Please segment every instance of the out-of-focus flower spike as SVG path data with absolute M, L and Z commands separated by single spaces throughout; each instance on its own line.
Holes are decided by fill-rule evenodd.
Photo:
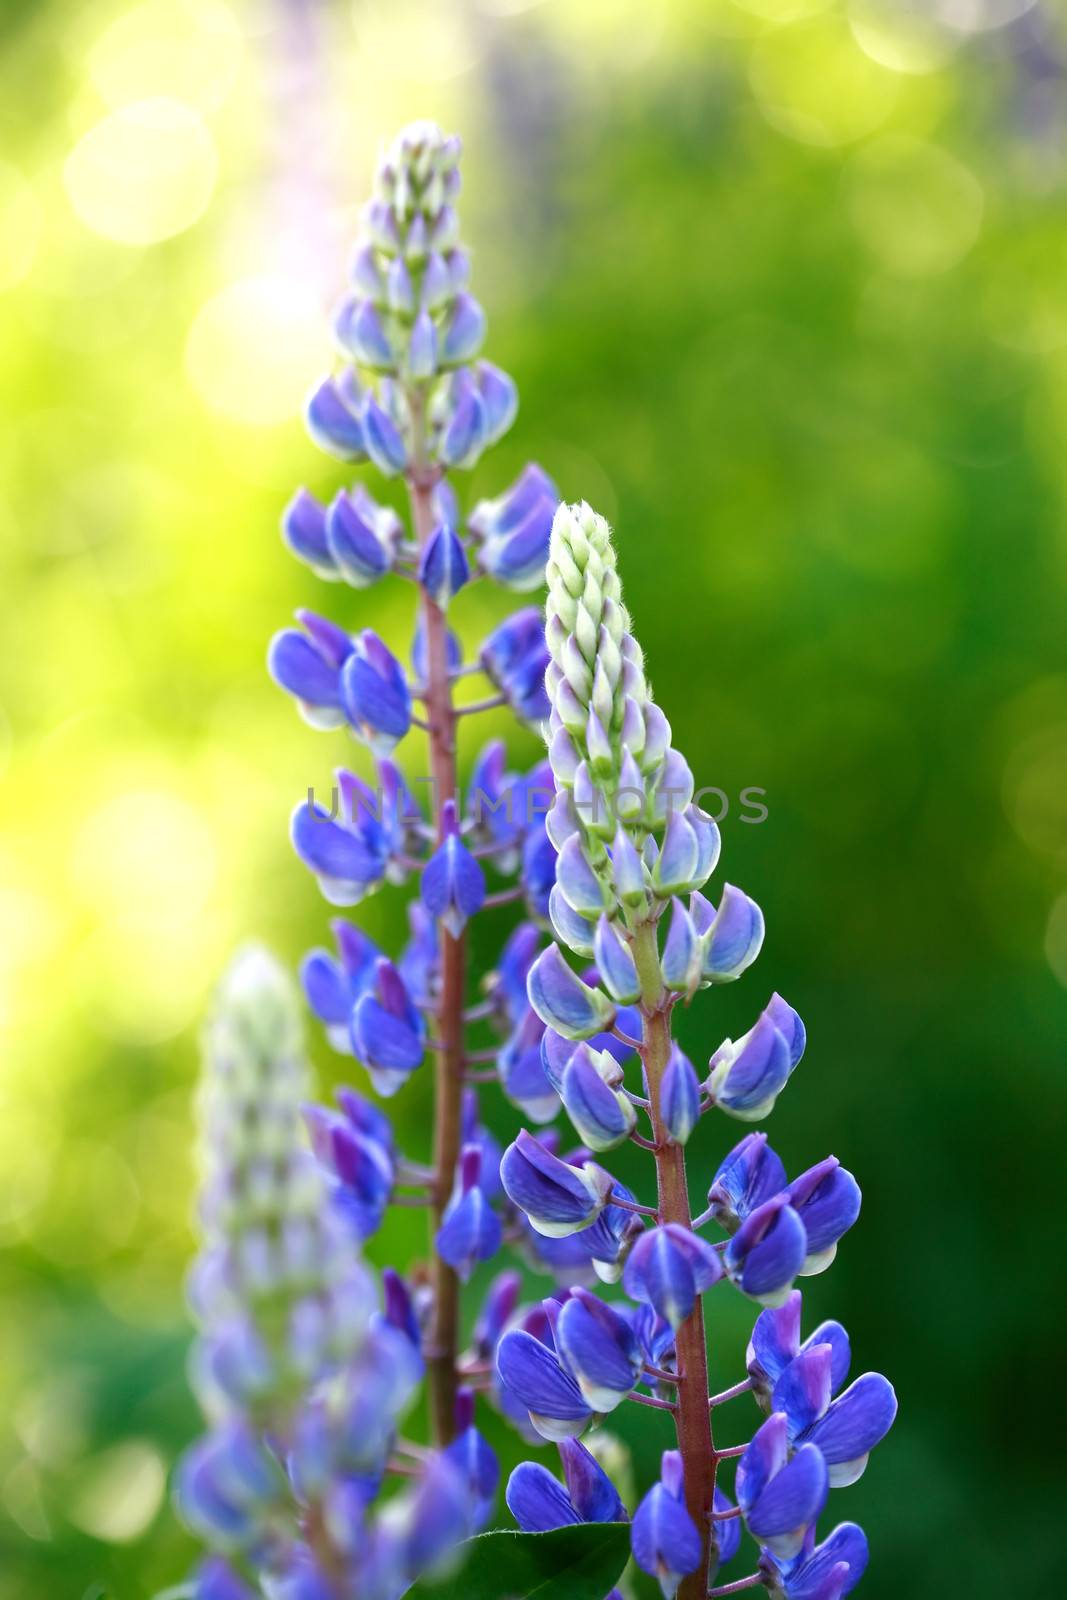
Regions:
M 468 919 L 480 909 L 485 899 L 485 878 L 481 866 L 462 842 L 454 799 L 448 799 L 442 807 L 442 841 L 423 870 L 420 889 L 422 900 L 428 911 L 442 923 L 455 938 L 459 937 Z
M 474 1393 L 468 1388 L 459 1388 L 456 1401 L 456 1436 L 446 1448 L 445 1454 L 459 1470 L 466 1482 L 471 1504 L 470 1528 L 474 1533 L 484 1527 L 492 1512 L 500 1474 L 499 1464 L 495 1454 L 474 1424 Z
M 425 545 L 419 565 L 418 578 L 424 590 L 440 609 L 444 610 L 469 580 L 470 571 L 465 550 L 455 531 L 449 525 L 440 525 L 433 533 Z
M 346 461 L 358 461 L 365 458 L 369 449 L 360 415 L 350 407 L 337 380 L 328 378 L 320 384 L 308 401 L 305 414 L 307 428 L 313 441 L 327 453 Z
M 666 1451 L 662 1459 L 662 1477 L 647 1493 L 635 1512 L 632 1527 L 632 1549 L 635 1562 L 645 1572 L 657 1579 L 665 1600 L 672 1600 L 683 1577 L 699 1568 L 702 1555 L 702 1538 L 685 1507 L 682 1457 L 678 1451 Z
M 597 922 L 593 949 L 600 978 L 615 1001 L 623 1005 L 635 1003 L 640 993 L 640 984 L 630 950 L 606 915 L 602 914 Z
M 199 1566 L 193 1580 L 192 1600 L 257 1600 L 257 1592 L 250 1587 L 229 1562 L 221 1558 L 210 1558 Z
M 674 1045 L 660 1084 L 660 1113 L 669 1137 L 673 1143 L 683 1145 L 687 1143 L 700 1117 L 700 1085 L 691 1062 L 678 1046 Z
M 564 1237 L 587 1227 L 596 1220 L 608 1202 L 614 1186 L 612 1176 L 589 1160 L 581 1166 L 574 1166 L 560 1160 L 523 1129 L 515 1140 L 505 1151 L 500 1170 L 501 1181 L 508 1196 L 526 1215 L 535 1229 L 549 1237 Z
M 567 964 L 557 946 L 551 944 L 530 967 L 527 983 L 530 1005 L 545 1024 L 568 1039 L 583 1040 L 610 1028 L 614 1020 L 616 1008 L 602 992 L 584 983 Z
M 335 333 L 342 350 L 361 366 L 377 372 L 389 372 L 395 370 L 395 359 L 381 314 L 373 302 L 367 299 L 357 299 L 348 302 L 342 307 L 335 323 Z
M 422 310 L 416 317 L 408 339 L 405 361 L 407 374 L 414 382 L 422 382 L 432 377 L 437 367 L 437 338 L 435 326 L 427 310 Z

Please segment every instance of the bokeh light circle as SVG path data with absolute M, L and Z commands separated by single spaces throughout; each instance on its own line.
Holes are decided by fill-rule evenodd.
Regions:
M 0 292 L 13 288 L 27 276 L 36 256 L 41 230 L 41 208 L 34 189 L 18 169 L 0 159 Z
M 102 98 L 114 108 L 152 96 L 170 97 L 203 110 L 216 110 L 225 100 L 237 77 L 242 55 L 242 36 L 234 13 L 220 0 L 145 0 L 114 20 L 89 51 L 88 63 L 91 80 Z
M 930 73 L 943 66 L 960 46 L 962 36 L 938 17 L 929 0 L 849 0 L 849 19 L 853 36 L 864 53 L 880 65 L 902 74 L 914 75 Z
M 213 410 L 245 424 L 265 426 L 283 422 L 299 413 L 309 388 L 308 375 L 320 369 L 328 355 L 322 310 L 309 287 L 295 279 L 278 276 L 256 276 L 236 281 L 220 291 L 199 310 L 188 335 L 185 359 L 187 375 L 198 394 Z
M 948 152 L 930 143 L 904 136 L 887 136 L 865 146 L 852 157 L 845 179 L 847 212 L 859 237 L 884 268 L 899 276 L 920 278 L 945 272 L 958 263 L 974 245 L 980 233 L 984 208 L 984 189 L 970 170 Z
M 759 110 L 770 125 L 785 136 L 824 149 L 850 144 L 877 130 L 892 111 L 898 92 L 898 77 L 869 59 L 856 45 L 846 21 L 836 14 L 772 30 L 755 41 L 749 63 L 749 79 Z
M 197 112 L 173 98 L 157 97 L 141 100 L 114 111 L 87 132 L 68 157 L 63 171 L 67 192 L 77 215 L 91 230 L 119 243 L 135 246 L 152 245 L 188 229 L 202 215 L 211 198 L 217 175 L 217 158 L 213 139 Z

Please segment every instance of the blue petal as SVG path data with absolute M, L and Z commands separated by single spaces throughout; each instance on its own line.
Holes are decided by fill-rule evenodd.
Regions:
M 577 1040 L 588 1038 L 611 1025 L 616 1009 L 600 991 L 590 988 L 568 967 L 557 946 L 552 945 L 537 958 L 529 970 L 527 986 L 530 1004 L 547 1026 L 569 1038 Z
M 326 513 L 321 504 L 306 489 L 300 488 L 283 512 L 282 527 L 283 538 L 291 551 L 321 576 L 335 579 L 338 573 L 326 539 Z
M 582 1522 L 595 1523 L 627 1521 L 627 1514 L 615 1486 L 599 1463 L 579 1440 L 571 1438 L 559 1442 L 558 1447 L 569 1497 Z
M 389 566 L 388 555 L 375 529 L 361 514 L 351 496 L 341 490 L 330 505 L 326 519 L 326 536 L 330 555 L 347 582 L 360 587 L 371 584 L 383 575 Z
M 497 1348 L 496 1369 L 501 1382 L 525 1405 L 533 1418 L 551 1420 L 565 1425 L 555 1436 L 560 1437 L 581 1433 L 592 1414 L 575 1380 L 563 1369 L 553 1353 L 530 1334 L 520 1329 L 505 1334 Z
M 519 1527 L 525 1532 L 542 1532 L 582 1522 L 562 1484 L 540 1463 L 523 1461 L 512 1473 L 505 1491 L 505 1501 Z
M 634 1516 L 631 1537 L 634 1560 L 643 1571 L 658 1579 L 662 1591 L 667 1600 L 674 1595 L 682 1577 L 696 1570 L 701 1561 L 702 1545 L 700 1534 L 685 1508 L 661 1483 L 656 1483 L 642 1500 Z
M 816 1445 L 831 1466 L 851 1461 L 867 1454 L 888 1432 L 896 1416 L 897 1402 L 893 1387 L 882 1375 L 871 1372 L 861 1376 L 832 1404 L 826 1414 L 807 1431 L 806 1438 Z

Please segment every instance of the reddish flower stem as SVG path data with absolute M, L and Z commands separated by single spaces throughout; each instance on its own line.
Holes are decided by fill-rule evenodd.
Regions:
M 460 1147 L 464 1036 L 463 1017 L 466 983 L 465 937 L 456 938 L 440 926 L 441 988 L 437 1012 L 437 1039 L 434 1075 L 434 1116 L 433 1183 L 430 1228 L 433 1316 L 426 1347 L 431 1435 L 437 1444 L 445 1444 L 454 1437 L 459 1298 L 456 1272 L 434 1251 L 434 1240 L 451 1193 Z M 437 839 L 443 838 L 441 808 L 456 792 L 456 721 L 447 651 L 447 625 L 443 611 L 423 592 L 420 600 L 425 638 L 427 681 L 424 692 Z M 425 443 L 425 396 L 419 391 L 409 392 L 413 426 L 413 458 L 408 484 L 414 529 L 420 550 L 427 542 L 436 526 L 431 495 L 440 474 L 427 465 Z
M 678 1445 L 683 1460 L 686 1506 L 702 1540 L 702 1557 L 697 1569 L 683 1579 L 677 1592 L 678 1600 L 705 1600 L 713 1533 L 711 1520 L 717 1463 L 713 1443 L 708 1394 L 707 1353 L 702 1303 L 699 1296 L 692 1312 L 675 1332 L 678 1371 L 677 1394 L 674 1408 Z M 641 1052 L 651 1103 L 660 1215 L 663 1222 L 692 1228 L 683 1148 L 670 1141 L 660 1111 L 660 1087 L 671 1053 L 670 999 L 662 983 L 655 924 L 645 923 L 634 932 L 632 948 L 641 988 L 640 1006 L 644 1024 Z

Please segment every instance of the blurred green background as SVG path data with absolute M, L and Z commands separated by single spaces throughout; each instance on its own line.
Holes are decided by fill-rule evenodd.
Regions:
M 698 1059 L 749 1024 L 774 986 L 806 1017 L 810 1051 L 772 1126 L 792 1171 L 833 1149 L 862 1179 L 866 1210 L 830 1274 L 808 1285 L 808 1325 L 832 1313 L 851 1329 L 858 1362 L 895 1378 L 902 1416 L 862 1483 L 833 1499 L 872 1536 L 869 1598 L 1050 1593 L 1062 1561 L 1060 1452 L 1048 1415 L 1064 1338 L 1058 1244 L 1067 1002 L 1067 187 L 1067 30 L 1056 0 L 172 0 L 8 0 L 0 15 L 1 596 L 0 725 L 0 1012 L 4 1065 L 0 1144 L 0 1600 L 141 1600 L 185 1573 L 192 1553 L 166 1502 L 168 1465 L 198 1425 L 183 1375 L 197 1022 L 216 974 L 237 941 L 263 935 L 290 964 L 323 935 L 327 911 L 285 839 L 290 805 L 347 754 L 342 740 L 307 730 L 262 670 L 267 637 L 305 602 L 405 641 L 409 595 L 325 591 L 281 550 L 278 513 L 298 482 L 328 495 L 344 476 L 304 439 L 299 404 L 329 357 L 328 323 L 379 141 L 412 115 L 431 115 L 466 138 L 464 222 L 491 325 L 489 353 L 518 378 L 523 407 L 514 433 L 475 472 L 469 495 L 497 492 L 531 456 L 615 522 L 624 580 L 657 690 L 700 781 L 725 790 L 724 871 L 765 905 L 769 938 L 756 972 L 682 1019 L 682 1039 Z M 715 1301 L 715 1373 L 734 1382 L 750 1317 L 736 1297 Z M 425 1144 L 426 1082 L 393 1105 L 414 1153 Z M 475 589 L 456 606 L 468 642 L 503 606 Z M 641 1413 L 620 1424 L 650 1475 L 660 1430 Z M 699 1184 L 738 1131 L 705 1127 L 693 1164 Z M 398 934 L 402 907 L 381 897 L 364 914 L 377 938 Z M 767 822 L 737 820 L 744 786 L 766 789 Z M 345 1065 L 313 1038 L 324 1088 Z M 406 1248 L 409 1215 L 376 1245 Z M 500 720 L 518 759 L 535 746 Z

